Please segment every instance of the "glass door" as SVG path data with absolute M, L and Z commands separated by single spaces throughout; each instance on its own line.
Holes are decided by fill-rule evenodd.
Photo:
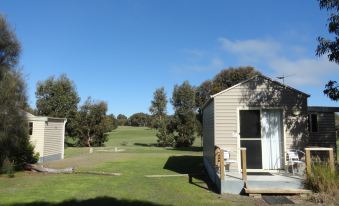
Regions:
M 247 168 L 250 169 L 262 169 L 262 158 L 261 127 L 260 114 L 260 110 L 240 110 L 240 143 L 241 147 L 243 147 L 247 148 Z

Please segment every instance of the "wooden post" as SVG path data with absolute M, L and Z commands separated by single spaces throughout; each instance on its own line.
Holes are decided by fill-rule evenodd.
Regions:
M 241 157 L 242 173 L 242 178 L 245 183 L 246 186 L 247 180 L 247 161 L 246 152 L 246 148 L 241 148 Z
M 334 161 L 333 148 L 330 148 L 329 151 L 329 165 L 331 169 L 332 172 L 335 172 Z
M 220 166 L 219 163 L 220 148 L 216 146 L 215 151 L 215 165 L 216 167 Z
M 305 157 L 306 163 L 306 172 L 307 176 L 311 175 L 311 157 L 310 150 L 309 148 L 305 148 L 305 153 L 306 153 Z
M 220 149 L 220 154 L 219 152 L 220 156 L 220 179 L 223 180 L 224 180 L 225 172 L 224 157 L 224 150 L 222 149 Z

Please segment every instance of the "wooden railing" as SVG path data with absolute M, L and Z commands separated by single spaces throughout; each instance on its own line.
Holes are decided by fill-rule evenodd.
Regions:
M 246 148 L 240 148 L 241 152 L 241 157 L 242 173 L 242 178 L 246 186 L 247 180 L 247 159 Z
M 224 153 L 223 148 L 222 150 L 219 146 L 215 146 L 215 164 L 216 170 L 217 168 L 220 175 L 220 179 L 223 180 L 224 180 L 225 172 L 224 157 Z
M 311 151 L 328 151 L 329 156 L 328 161 L 330 167 L 332 172 L 334 172 L 335 171 L 334 162 L 333 148 L 330 148 L 318 147 L 316 148 L 305 148 L 305 155 L 306 169 L 306 173 L 307 175 L 311 175 L 312 165 Z
M 224 150 L 219 147 L 220 146 L 215 146 L 215 167 L 219 173 L 220 175 L 220 179 L 223 180 L 224 180 L 225 176 L 225 172 L 224 155 Z M 247 179 L 247 159 L 246 148 L 240 148 L 241 153 L 241 157 L 242 175 L 242 179 L 245 183 L 246 185 Z

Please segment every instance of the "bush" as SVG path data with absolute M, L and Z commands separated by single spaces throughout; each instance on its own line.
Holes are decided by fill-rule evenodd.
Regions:
M 328 164 L 326 163 L 321 163 L 317 162 L 312 165 L 312 174 L 307 177 L 305 184 L 307 188 L 313 190 L 311 191 L 317 192 L 311 198 L 311 200 L 316 202 L 319 203 L 329 203 L 327 204 L 335 203 L 339 202 L 339 178 L 338 171 L 332 172 Z
M 170 131 L 168 130 L 167 126 L 167 121 L 163 121 L 159 124 L 158 133 L 157 131 L 156 135 L 158 139 L 157 141 L 159 146 L 174 146 L 175 144 L 174 134 Z
M 6 157 L 3 162 L 2 164 L 1 173 L 6 174 L 7 174 L 7 176 L 11 178 L 14 177 L 15 167 L 14 162 L 12 162 Z

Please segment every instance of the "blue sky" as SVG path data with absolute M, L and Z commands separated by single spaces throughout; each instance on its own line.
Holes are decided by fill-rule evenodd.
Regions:
M 22 54 L 20 63 L 28 85 L 29 103 L 34 107 L 36 83 L 53 75 L 67 74 L 75 83 L 82 100 L 89 96 L 95 99 L 107 101 L 110 113 L 131 115 L 136 112 L 147 112 L 155 89 L 164 86 L 170 99 L 174 84 L 179 84 L 188 79 L 192 85 L 198 85 L 203 81 L 211 78 L 223 68 L 251 65 L 266 75 L 273 78 L 283 74 L 292 76 L 286 79 L 287 84 L 311 95 L 309 105 L 339 106 L 337 102 L 332 102 L 323 95 L 324 84 L 328 79 L 339 80 L 339 66 L 327 61 L 326 57 L 322 58 L 315 57 L 316 40 L 317 36 L 328 36 L 326 25 L 327 13 L 319 10 L 317 0 L 261 1 L 236 1 L 160 0 L 147 1 L 141 0 L 102 1 L 77 0 L 38 1 L 0 0 L 0 13 L 4 14 L 14 29 L 22 45 Z M 173 111 L 172 106 L 168 105 L 169 114 Z

